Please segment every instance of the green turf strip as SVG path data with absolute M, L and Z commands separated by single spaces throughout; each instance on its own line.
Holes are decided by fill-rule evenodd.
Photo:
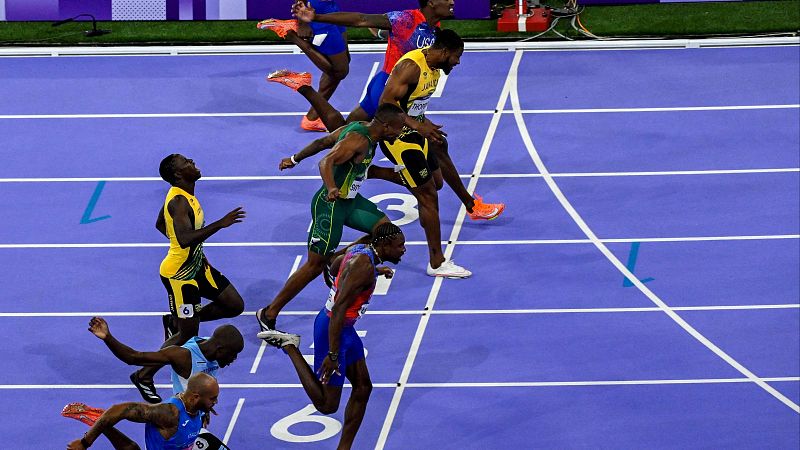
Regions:
M 585 27 L 594 34 L 604 37 L 687 37 L 717 35 L 751 35 L 769 33 L 797 33 L 800 28 L 800 0 L 772 1 L 701 3 L 673 3 L 619 6 L 591 6 L 586 8 L 580 17 Z M 144 21 L 140 22 L 98 22 L 98 28 L 113 30 L 110 35 L 86 38 L 81 31 L 90 28 L 87 22 L 71 23 L 53 28 L 49 22 L 0 22 L 0 45 L 18 45 L 133 44 L 217 44 L 232 43 L 251 44 L 281 42 L 273 33 L 257 30 L 254 21 L 172 21 Z M 489 40 L 526 38 L 535 33 L 497 33 L 495 20 L 482 20 L 450 20 L 442 22 L 444 27 L 454 29 L 467 39 Z M 374 41 L 366 29 L 349 29 L 350 41 Z M 562 19 L 556 29 L 570 37 L 580 37 L 571 27 L 568 19 Z M 538 39 L 561 39 L 550 33 Z M 549 3 L 557 8 L 561 4 Z

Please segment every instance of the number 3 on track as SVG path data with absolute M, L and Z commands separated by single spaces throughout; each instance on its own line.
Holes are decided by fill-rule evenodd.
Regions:
M 396 220 L 392 220 L 393 223 L 398 226 L 402 226 L 412 222 L 419 218 L 419 212 L 417 208 L 418 203 L 415 197 L 411 194 L 395 193 L 387 193 L 370 197 L 370 201 L 377 204 L 385 200 L 399 200 L 401 204 L 392 203 L 385 207 L 386 210 L 400 211 L 404 215 Z

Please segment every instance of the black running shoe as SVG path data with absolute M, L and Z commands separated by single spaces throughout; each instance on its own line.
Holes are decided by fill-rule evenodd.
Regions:
M 178 332 L 178 329 L 173 318 L 172 314 L 166 314 L 162 316 L 162 324 L 164 331 L 165 341 L 169 339 Z
M 266 321 L 262 320 L 262 312 L 266 310 L 266 308 L 262 308 L 256 311 L 256 318 L 260 327 L 261 331 L 276 330 L 276 319 L 266 319 Z
M 150 403 L 154 404 L 162 402 L 162 398 L 157 394 L 156 389 L 152 381 L 146 382 L 139 380 L 137 376 L 137 372 L 133 372 L 129 377 L 131 381 L 134 385 L 139 391 L 144 400 Z

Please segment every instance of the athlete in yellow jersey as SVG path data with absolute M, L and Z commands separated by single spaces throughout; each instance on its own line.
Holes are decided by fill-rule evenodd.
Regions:
M 408 52 L 395 64 L 379 103 L 390 103 L 399 105 L 407 114 L 406 122 L 407 128 L 402 136 L 391 142 L 381 142 L 382 151 L 401 173 L 396 173 L 390 168 L 371 166 L 367 178 L 378 178 L 404 185 L 414 194 L 420 206 L 420 223 L 425 231 L 430 253 L 427 275 L 454 278 L 465 278 L 471 276 L 471 272 L 445 259 L 442 253 L 437 190 L 446 182 L 459 198 L 472 220 L 491 220 L 499 216 L 504 210 L 504 204 L 484 203 L 479 195 L 472 196 L 461 181 L 459 174 L 448 154 L 446 134 L 440 130 L 441 126 L 432 123 L 425 115 L 428 103 L 437 86 L 441 70 L 448 74 L 459 63 L 464 47 L 463 42 L 453 30 L 437 30 L 434 43 L 429 47 Z M 346 123 L 345 119 L 325 98 L 312 88 L 310 74 L 281 70 L 268 75 L 268 81 L 284 84 L 304 96 L 318 113 L 328 129 L 337 129 Z M 293 167 L 297 162 L 285 157 L 281 163 L 282 167 Z
M 244 311 L 244 301 L 228 279 L 208 263 L 203 252 L 203 242 L 218 231 L 244 219 L 246 213 L 239 206 L 217 221 L 205 226 L 203 210 L 194 194 L 196 181 L 201 177 L 201 173 L 192 160 L 178 154 L 172 154 L 163 159 L 159 168 L 160 176 L 171 185 L 157 219 L 156 228 L 170 240 L 170 248 L 160 267 L 160 276 L 168 294 L 171 315 L 165 318 L 165 329 L 171 324 L 177 324 L 177 331 L 163 343 L 162 348 L 172 345 L 180 346 L 198 334 L 199 322 L 235 317 Z M 161 401 L 153 384 L 153 376 L 161 366 L 148 366 L 131 374 L 131 380 L 147 402 L 156 403 Z M 213 302 L 201 308 L 201 297 Z
M 453 30 L 438 30 L 433 46 L 408 52 L 398 61 L 389 77 L 380 102 L 398 104 L 408 115 L 406 121 L 407 129 L 397 140 L 380 142 L 380 146 L 386 156 L 400 171 L 402 182 L 418 200 L 420 212 L 420 223 L 425 231 L 429 252 L 428 275 L 451 278 L 465 278 L 471 275 L 470 271 L 457 265 L 451 260 L 445 260 L 442 250 L 437 190 L 441 188 L 443 179 L 458 196 L 473 219 L 494 219 L 504 210 L 504 204 L 484 204 L 479 197 L 473 198 L 461 181 L 458 172 L 448 154 L 445 133 L 439 130 L 440 126 L 432 123 L 425 115 L 429 101 L 436 89 L 440 75 L 440 70 L 447 74 L 458 64 L 463 53 L 463 41 Z

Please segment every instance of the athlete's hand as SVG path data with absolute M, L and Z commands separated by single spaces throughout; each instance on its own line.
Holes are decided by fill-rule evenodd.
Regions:
M 376 269 L 379 275 L 382 275 L 388 279 L 392 278 L 394 274 L 394 271 L 390 268 L 386 266 L 377 266 Z
M 328 188 L 327 200 L 328 202 L 332 202 L 338 199 L 340 194 L 340 192 L 338 188 L 334 187 L 335 188 Z
M 294 167 L 297 165 L 291 161 L 291 158 L 284 158 L 280 161 L 279 166 L 279 170 L 289 169 Z
M 327 355 L 318 371 L 320 381 L 323 385 L 327 385 L 330 379 L 333 374 L 340 375 L 339 367 L 339 363 L 331 360 Z
M 219 220 L 220 225 L 224 228 L 228 227 L 235 223 L 240 223 L 246 217 L 246 213 L 241 207 L 237 207 L 237 208 L 231 211 Z
M 106 339 L 109 334 L 110 334 L 108 324 L 103 318 L 99 317 L 93 317 L 90 321 L 88 330 L 94 334 L 97 337 L 102 340 Z
M 444 138 L 447 134 L 439 129 L 443 126 L 435 124 L 429 120 L 425 120 L 424 122 L 420 123 L 416 130 L 418 132 L 424 137 L 435 142 L 439 143 L 443 142 Z
M 299 21 L 298 26 L 297 34 L 301 39 L 310 40 L 313 36 L 313 32 L 309 24 L 305 22 Z
M 85 450 L 85 448 L 82 444 L 80 440 L 81 439 L 79 439 L 69 443 L 67 446 L 67 450 Z
M 296 1 L 292 7 L 292 15 L 299 21 L 309 23 L 313 21 L 315 17 L 315 11 L 313 7 L 309 4 L 307 4 L 301 0 Z

